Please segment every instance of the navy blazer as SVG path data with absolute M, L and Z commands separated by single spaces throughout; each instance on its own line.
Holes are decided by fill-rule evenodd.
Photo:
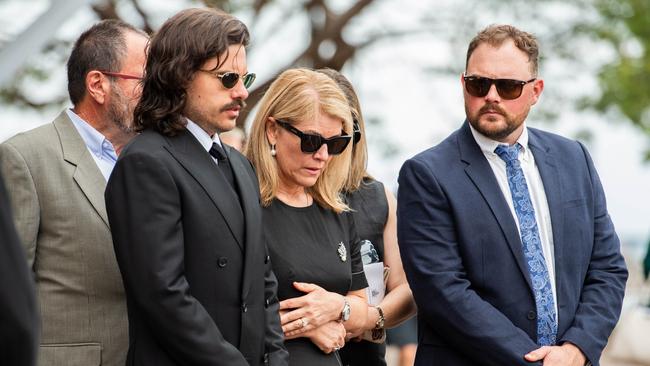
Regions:
M 489 164 L 473 137 L 468 122 L 438 145 L 407 160 L 400 171 L 398 201 L 398 236 L 404 268 L 418 307 L 419 341 L 416 364 L 453 366 L 474 365 L 532 365 L 524 360 L 524 355 L 536 348 L 536 306 L 517 225 Z M 620 314 L 627 273 L 618 238 L 607 211 L 604 192 L 590 157 L 582 144 L 529 127 L 529 144 L 544 185 L 551 217 L 554 247 L 558 313 L 558 344 L 570 342 L 578 346 L 594 365 L 598 365 L 601 353 Z

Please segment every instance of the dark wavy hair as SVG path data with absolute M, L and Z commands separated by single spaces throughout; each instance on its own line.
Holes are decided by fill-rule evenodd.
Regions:
M 150 44 L 143 84 L 142 96 L 134 112 L 134 122 L 136 130 L 140 131 L 151 128 L 165 135 L 172 136 L 185 128 L 186 123 L 182 115 L 186 102 L 187 88 L 196 73 L 208 59 L 217 57 L 219 68 L 228 57 L 228 47 L 237 44 L 247 47 L 250 37 L 247 27 L 238 19 L 220 10 L 208 8 L 196 8 L 183 10 L 167 20 L 153 38 Z

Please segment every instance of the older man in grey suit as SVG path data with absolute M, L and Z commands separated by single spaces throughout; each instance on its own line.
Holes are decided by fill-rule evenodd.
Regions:
M 134 134 L 132 127 L 132 112 L 140 94 L 139 80 L 143 73 L 148 36 L 128 24 L 113 20 L 98 23 L 82 34 L 75 44 L 68 63 L 68 89 L 74 108 L 62 112 L 52 123 L 18 135 L 0 145 L 0 168 L 5 177 L 14 215 L 16 227 L 35 277 L 42 320 L 42 330 L 38 364 L 52 366 L 124 365 L 128 343 L 128 332 L 125 296 L 114 253 L 103 196 L 107 180 L 121 149 Z

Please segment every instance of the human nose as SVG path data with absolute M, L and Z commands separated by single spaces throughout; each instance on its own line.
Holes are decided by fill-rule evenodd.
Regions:
M 497 91 L 496 84 L 492 83 L 485 97 L 486 101 L 490 102 L 499 101 L 500 101 L 501 98 Z
M 244 85 L 243 80 L 240 78 L 232 89 L 232 98 L 234 99 L 238 99 L 245 100 L 249 96 L 249 92 L 248 91 Z
M 313 155 L 315 159 L 319 160 L 326 161 L 330 156 L 328 152 L 327 144 L 323 144 Z

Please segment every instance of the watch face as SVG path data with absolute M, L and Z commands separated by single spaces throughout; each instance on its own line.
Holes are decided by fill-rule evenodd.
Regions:
M 346 302 L 342 311 L 342 312 L 341 316 L 343 321 L 347 321 L 349 319 L 351 310 L 350 307 L 349 303 Z

